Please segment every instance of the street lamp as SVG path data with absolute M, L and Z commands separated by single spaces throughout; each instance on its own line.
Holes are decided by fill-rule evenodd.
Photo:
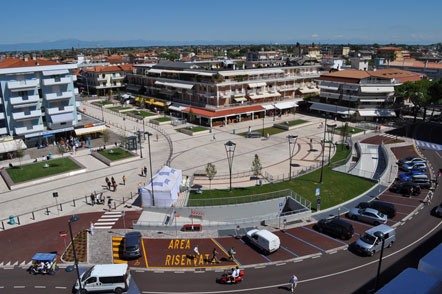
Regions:
M 377 275 L 375 280 L 375 284 L 374 291 L 376 291 L 378 284 L 380 273 L 382 260 L 384 247 L 385 240 L 385 236 L 384 235 L 381 231 L 378 231 L 373 234 L 378 238 L 382 240 L 381 250 L 379 262 L 378 266 Z
M 142 149 L 141 139 L 141 135 L 144 135 L 144 137 L 146 132 L 143 132 L 139 130 L 136 132 L 138 136 L 138 138 L 140 149 L 140 157 L 143 158 L 142 150 L 143 148 Z
M 79 286 L 79 290 L 80 294 L 82 291 L 82 287 L 81 283 L 79 270 L 78 266 L 78 262 L 75 249 L 73 236 L 72 232 L 71 223 L 79 220 L 79 217 L 75 215 L 73 215 L 69 220 L 68 222 L 71 240 L 72 247 L 74 258 L 74 262 L 76 269 Z
M 149 152 L 150 170 L 151 185 L 152 193 L 152 202 L 153 206 L 155 206 L 154 193 L 153 181 L 152 168 L 151 150 L 150 142 L 150 138 L 153 134 L 147 131 L 143 133 L 148 136 L 148 142 Z
M 289 178 L 291 181 L 292 171 L 292 158 L 294 154 L 295 149 L 298 136 L 292 135 L 288 135 L 287 137 L 289 145 L 289 153 L 290 163 L 289 174 Z
M 229 166 L 230 182 L 230 191 L 232 191 L 232 167 L 235 149 L 236 149 L 236 145 L 234 142 L 230 141 L 228 141 L 228 142 L 224 144 L 228 161 Z
M 334 125 L 327 125 L 327 130 L 329 142 L 330 143 L 329 148 L 329 158 L 328 156 L 329 161 L 328 165 L 330 165 L 331 159 L 330 161 L 331 151 L 331 144 L 333 144 L 333 139 L 335 131 L 335 129 L 337 126 L 337 124 L 332 124 Z
M 324 161 L 325 145 L 326 135 L 327 117 L 328 113 L 325 113 L 325 119 L 324 130 L 324 134 L 322 142 L 322 161 L 321 166 L 320 181 L 319 181 L 322 185 L 323 181 L 323 173 Z

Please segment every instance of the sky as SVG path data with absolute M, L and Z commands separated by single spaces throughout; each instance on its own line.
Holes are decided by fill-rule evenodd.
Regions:
M 1 2 L 2 15 L 0 21 L 0 44 L 28 43 L 69 39 L 75 39 L 87 41 L 113 40 L 158 40 L 171 42 L 200 40 L 211 41 L 251 42 L 262 41 L 266 43 L 292 43 L 297 41 L 321 43 L 393 43 L 426 44 L 442 42 L 442 0 L 423 0 L 419 1 L 403 0 L 340 1 L 304 0 L 214 0 L 165 0 L 161 1 L 139 0 L 78 0 L 74 1 L 60 0 L 18 0 Z

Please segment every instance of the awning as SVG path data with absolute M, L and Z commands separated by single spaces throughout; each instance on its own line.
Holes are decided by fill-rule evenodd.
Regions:
M 363 117 L 395 117 L 396 115 L 395 111 L 394 110 L 382 109 L 377 109 L 375 110 L 358 110 L 360 116 Z
M 281 110 L 283 109 L 287 109 L 295 107 L 297 107 L 297 104 L 294 102 L 289 101 L 291 102 L 286 102 L 276 103 L 275 106 L 276 108 Z
M 267 110 L 273 110 L 275 108 L 274 105 L 270 104 L 265 104 L 267 105 L 261 105 Z
M 167 108 L 170 110 L 179 111 L 177 112 L 182 112 L 183 110 L 187 108 L 188 107 L 178 104 L 174 103 L 172 104 Z
M 73 113 L 64 113 L 62 114 L 52 115 L 50 116 L 52 123 L 60 123 L 65 122 L 74 121 L 74 117 Z
M 240 97 L 238 98 L 232 98 L 237 102 L 243 102 L 248 100 L 244 97 Z
M 132 91 L 140 91 L 141 87 L 141 85 L 128 85 L 126 88 L 127 90 Z
M 261 87 L 265 87 L 266 85 L 266 83 L 265 82 L 261 82 L 259 83 L 248 83 L 248 86 L 251 88 Z
M 281 69 L 273 68 L 274 69 L 268 68 L 270 69 L 261 68 L 259 69 L 239 70 L 223 71 L 221 71 L 217 72 L 223 76 L 232 76 L 251 75 L 268 74 L 283 73 L 285 72 Z
M 0 142 L 0 154 L 3 153 L 5 153 L 15 151 L 19 149 L 23 149 L 21 150 L 27 149 L 27 147 L 25 143 L 24 143 L 22 139 L 15 139 L 17 140 L 13 140 L 2 142 Z
M 319 91 L 319 89 L 317 88 L 302 88 L 304 89 L 299 89 L 300 92 L 304 94 L 309 93 L 318 93 Z
M 192 89 L 194 86 L 194 84 L 177 83 L 175 82 L 167 82 L 155 81 L 155 85 L 160 85 L 172 87 L 176 88 L 185 89 Z
M 339 87 L 339 84 L 337 83 L 329 82 L 325 81 L 321 81 L 320 85 L 319 86 L 320 89 L 332 90 L 337 91 Z
M 108 128 L 104 125 L 100 126 L 91 127 L 87 128 L 75 129 L 75 132 L 77 136 L 82 135 L 94 133 L 106 131 L 107 129 Z
M 248 94 L 248 97 L 253 100 L 258 99 L 260 99 L 272 97 L 280 97 L 281 95 L 281 94 L 277 92 L 272 93 L 268 93 L 268 92 L 263 94 L 257 95 L 252 95 Z
M 363 102 L 383 102 L 386 100 L 384 99 L 361 99 L 358 101 Z
M 156 101 L 151 104 L 158 106 L 163 107 L 165 106 L 165 103 L 164 102 Z
M 387 93 L 394 92 L 394 87 L 390 86 L 386 87 L 361 87 L 361 92 L 366 93 Z
M 353 110 L 348 109 L 350 108 L 340 106 L 324 104 L 315 103 L 309 108 L 312 110 L 316 110 L 326 112 L 336 113 L 346 115 L 351 115 L 355 113 L 355 111 Z
M 359 87 L 359 84 L 344 84 L 343 87 L 344 90 L 348 90 L 357 91 Z
M 43 75 L 45 76 L 58 75 L 68 74 L 70 72 L 66 69 L 62 69 L 58 70 L 53 70 L 47 71 L 43 71 Z

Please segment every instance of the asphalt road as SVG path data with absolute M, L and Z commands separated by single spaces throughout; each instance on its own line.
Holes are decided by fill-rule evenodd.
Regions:
M 188 272 L 159 271 L 155 272 L 131 271 L 135 282 L 142 293 L 285 293 L 289 292 L 288 283 L 291 274 L 295 273 L 300 281 L 295 293 L 365 293 L 374 286 L 374 279 L 378 265 L 379 253 L 372 257 L 360 257 L 347 250 L 343 250 L 332 254 L 323 254 L 300 261 L 290 262 L 282 261 L 275 265 L 264 265 L 259 268 L 246 269 L 243 283 L 236 285 L 221 285 L 216 283 L 216 278 L 220 277 L 221 272 L 208 271 Z M 407 267 L 416 267 L 420 258 L 440 243 L 442 239 L 442 221 L 430 214 L 431 210 L 442 201 L 441 191 L 440 187 L 435 194 L 432 205 L 426 206 L 403 225 L 397 228 L 397 240 L 393 247 L 384 251 L 380 284 L 384 285 Z M 61 270 L 54 276 L 36 276 L 28 275 L 21 267 L 8 270 L 0 269 L 0 293 L 71 293 L 71 289 L 75 279 L 75 272 L 67 273 Z M 423 153 L 436 169 L 442 166 L 442 156 L 441 152 L 423 150 Z

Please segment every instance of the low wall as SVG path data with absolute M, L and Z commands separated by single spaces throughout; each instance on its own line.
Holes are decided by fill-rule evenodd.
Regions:
M 92 151 L 90 155 L 99 160 L 105 164 L 109 166 L 112 166 L 121 164 L 136 160 L 140 159 L 139 158 L 139 156 L 133 152 L 121 147 L 118 147 L 121 149 L 133 155 L 130 157 L 119 160 L 115 160 L 113 161 L 102 155 L 97 151 Z
M 181 129 L 180 132 L 182 132 L 184 134 L 191 136 L 195 136 L 203 134 L 208 134 L 209 132 L 208 128 L 207 130 L 206 130 L 195 132 L 192 131 L 188 129 Z

